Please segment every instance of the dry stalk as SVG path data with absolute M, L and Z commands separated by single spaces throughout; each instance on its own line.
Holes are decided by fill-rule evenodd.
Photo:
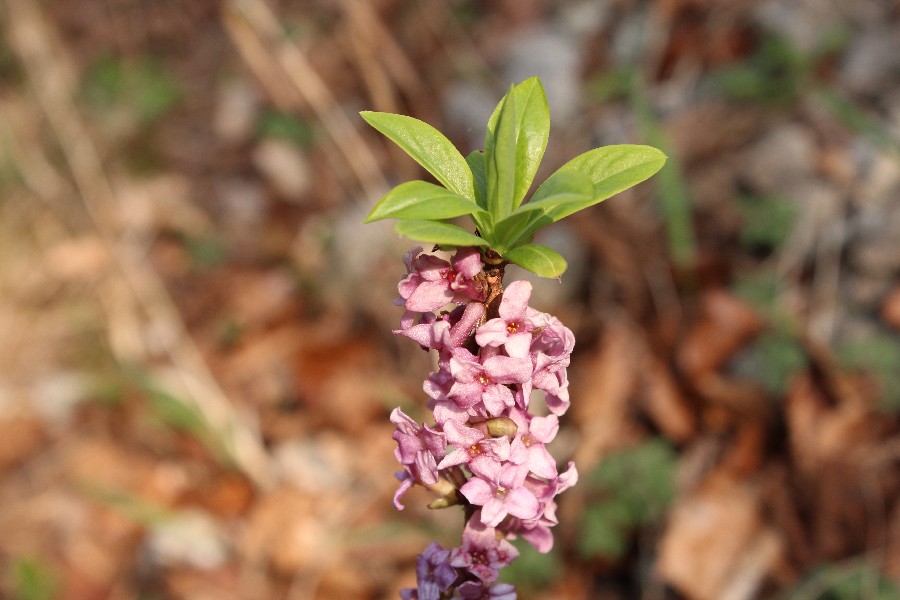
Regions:
M 213 376 L 187 330 L 159 275 L 148 264 L 140 249 L 118 234 L 116 221 L 116 197 L 102 164 L 98 149 L 88 134 L 86 126 L 73 101 L 76 82 L 75 71 L 66 59 L 68 53 L 45 20 L 39 4 L 26 0 L 5 0 L 8 17 L 6 21 L 8 40 L 24 66 L 36 98 L 60 146 L 79 194 L 90 217 L 136 304 L 141 307 L 148 324 L 172 365 L 180 390 L 173 390 L 175 395 L 194 405 L 204 417 L 209 426 L 221 439 L 239 468 L 260 487 L 267 488 L 273 483 L 272 466 L 258 434 L 232 405 Z

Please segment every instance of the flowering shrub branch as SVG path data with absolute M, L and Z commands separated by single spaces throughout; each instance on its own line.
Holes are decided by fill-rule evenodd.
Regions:
M 533 78 L 509 89 L 488 123 L 484 152 L 473 152 L 465 159 L 443 135 L 419 120 L 399 115 L 365 112 L 361 116 L 418 161 L 441 185 L 416 180 L 396 187 L 374 207 L 366 221 L 395 217 L 400 234 L 455 252 L 448 261 L 417 246 L 403 257 L 407 272 L 399 284 L 397 304 L 406 308 L 395 334 L 410 338 L 425 350 L 437 353 L 437 368 L 422 384 L 435 422 L 420 424 L 397 408 L 392 413 L 400 482 L 393 504 L 400 510 L 404 493 L 417 484 L 436 494 L 432 509 L 460 505 L 466 518 L 460 546 L 448 550 L 433 542 L 417 559 L 417 588 L 402 591 L 405 600 L 512 599 L 517 596 L 513 585 L 497 582 L 501 570 L 519 555 L 508 539 L 522 538 L 544 553 L 553 547 L 552 527 L 557 524 L 555 496 L 578 482 L 577 470 L 571 461 L 562 472 L 546 447 L 558 433 L 559 419 L 570 406 L 567 372 L 575 336 L 559 320 L 530 306 L 532 284 L 523 280 L 503 285 L 505 266 L 512 262 L 542 276 L 558 278 L 566 268 L 565 260 L 549 247 L 531 243 L 537 230 L 650 177 L 666 160 L 660 151 L 644 146 L 609 146 L 581 154 L 550 176 L 524 204 L 549 136 L 549 110 L 540 80 Z M 533 390 L 542 391 L 547 409 L 541 416 L 530 411 Z M 468 215 L 474 224 L 474 233 L 446 220 Z

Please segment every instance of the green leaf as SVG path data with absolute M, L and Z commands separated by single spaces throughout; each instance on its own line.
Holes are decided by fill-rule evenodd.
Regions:
M 539 188 L 529 202 L 520 206 L 515 212 L 521 212 L 541 210 L 548 214 L 560 212 L 568 206 L 581 206 L 591 203 L 594 198 L 594 186 L 590 178 L 580 171 L 571 168 L 556 173 L 545 181 Z
M 515 208 L 522 202 L 532 183 L 546 148 L 549 136 L 550 124 L 549 107 L 544 89 L 538 77 L 532 77 L 515 86 L 506 96 L 514 98 L 515 112 L 515 183 L 511 208 Z M 502 100 L 495 109 L 488 123 L 488 138 L 496 134 L 503 104 Z
M 649 178 L 663 167 L 666 161 L 666 156 L 656 148 L 640 145 L 612 145 L 594 149 L 578 156 L 567 163 L 551 176 L 548 181 L 562 172 L 571 171 L 580 171 L 589 177 L 593 184 L 593 197 L 590 201 L 580 204 L 576 202 L 562 206 L 552 212 L 554 222 L 606 199 Z
M 467 155 L 465 159 L 473 175 L 476 203 L 482 208 L 486 209 L 486 165 L 484 152 L 476 150 Z
M 366 223 L 386 218 L 407 219 L 445 219 L 473 213 L 482 210 L 474 202 L 442 187 L 425 181 L 410 181 L 397 186 L 375 205 L 365 220 Z
M 567 267 L 565 259 L 555 251 L 548 247 L 536 244 L 525 244 L 508 251 L 502 256 L 507 260 L 543 277 L 552 278 L 559 278 Z
M 364 111 L 359 114 L 373 127 L 390 139 L 414 159 L 448 189 L 464 197 L 475 201 L 475 193 L 472 173 L 464 158 L 448 139 L 433 127 L 417 119 L 407 116 L 380 112 Z
M 530 237 L 541 228 L 554 222 L 554 210 L 569 205 L 582 205 L 593 199 L 593 184 L 586 175 L 574 169 L 557 172 L 542 184 L 529 202 L 520 206 L 509 216 L 497 223 L 495 230 L 495 235 L 503 249 L 514 247 L 521 241 L 530 242 Z M 495 249 L 502 253 L 502 249 Z
M 516 142 L 517 134 L 515 116 L 515 98 L 511 90 L 501 102 L 495 130 L 488 130 L 485 143 L 487 193 L 486 198 L 488 210 L 497 221 L 511 213 L 514 206 L 514 197 L 516 185 Z
M 452 246 L 487 246 L 488 244 L 485 240 L 456 225 L 439 221 L 419 220 L 405 220 L 396 222 L 395 229 L 398 233 L 414 240 L 441 245 Z
M 506 250 L 522 243 L 529 243 L 532 235 L 541 228 L 552 223 L 552 219 L 542 211 L 527 211 L 521 212 L 517 211 L 498 222 L 493 229 L 493 238 L 492 248 L 502 255 Z
M 479 151 L 473 151 L 466 157 L 466 161 L 473 175 L 475 191 L 475 198 L 476 202 L 481 209 L 487 209 L 486 198 L 486 171 L 485 156 L 483 152 Z M 485 210 L 481 212 L 472 213 L 472 217 L 475 222 L 479 232 L 484 238 L 489 240 L 493 239 L 493 216 Z

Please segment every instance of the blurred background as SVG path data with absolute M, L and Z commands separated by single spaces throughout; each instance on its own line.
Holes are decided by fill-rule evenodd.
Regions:
M 462 526 L 458 512 L 427 510 L 427 494 L 411 492 L 405 512 L 394 511 L 393 406 L 425 419 L 421 381 L 432 368 L 427 354 L 392 334 L 401 313 L 392 303 L 408 243 L 383 222 L 362 226 L 362 217 L 390 186 L 426 175 L 356 116 L 363 109 L 408 113 L 439 127 L 466 153 L 481 148 L 486 118 L 509 84 L 538 74 L 547 89 L 554 127 L 538 181 L 571 157 L 599 145 L 642 142 L 663 148 L 671 159 L 654 179 L 547 230 L 541 241 L 564 253 L 571 266 L 561 281 L 536 281 L 535 307 L 559 315 L 579 339 L 570 373 L 572 406 L 551 449 L 560 461 L 576 460 L 582 481 L 562 496 L 556 546 L 549 556 L 524 551 L 505 576 L 528 599 L 888 599 L 900 596 L 900 3 L 890 0 L 565 0 L 297 0 L 1 0 L 0 60 L 0 597 L 18 600 L 389 599 L 415 581 L 415 557 L 432 539 L 455 546 Z

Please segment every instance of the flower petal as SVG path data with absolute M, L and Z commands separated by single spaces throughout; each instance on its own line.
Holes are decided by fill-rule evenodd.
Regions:
M 500 306 L 498 310 L 500 317 L 506 321 L 524 319 L 532 291 L 532 284 L 526 280 L 518 280 L 509 284 L 504 291 Z

